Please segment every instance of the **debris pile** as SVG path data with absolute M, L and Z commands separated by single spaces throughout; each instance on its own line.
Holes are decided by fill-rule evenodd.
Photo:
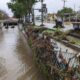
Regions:
M 66 60 L 62 54 L 60 50 L 59 54 L 56 52 L 54 48 L 55 48 L 55 43 L 54 41 L 52 45 L 52 41 L 51 38 L 48 34 L 48 36 L 41 33 L 46 29 L 40 28 L 35 28 L 37 29 L 30 27 L 28 28 L 26 33 L 28 37 L 28 41 L 31 47 L 34 52 L 34 54 L 35 60 L 37 65 L 40 69 L 46 76 L 48 80 L 80 80 L 80 65 L 79 63 L 76 67 L 70 66 L 69 65 L 69 64 L 72 58 L 76 57 L 76 56 L 80 56 L 78 55 L 77 55 L 73 57 L 68 60 L 70 61 L 66 61 Z

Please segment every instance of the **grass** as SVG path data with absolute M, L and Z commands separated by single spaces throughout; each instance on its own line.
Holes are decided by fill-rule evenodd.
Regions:
M 68 38 L 70 42 L 74 42 L 75 44 L 80 46 L 80 39 L 74 38 L 76 37 L 68 36 L 66 37 Z
M 40 27 L 36 25 L 32 27 L 36 28 Z
M 80 30 L 71 30 L 70 32 L 79 34 L 80 36 Z
M 61 30 L 60 32 L 60 28 L 55 29 L 57 30 L 49 29 L 47 29 L 42 32 L 43 34 L 48 33 L 50 35 L 56 34 L 56 32 L 60 33 L 60 35 L 58 35 L 54 36 L 60 39 L 63 39 L 65 36 L 67 40 L 68 39 L 70 43 L 75 44 L 80 46 L 80 40 L 74 37 L 70 36 L 69 36 L 66 34 L 70 32 L 65 32 L 64 34 Z M 41 28 L 38 26 L 34 26 L 35 30 L 37 28 Z
M 62 36 L 62 38 L 66 37 L 67 41 L 68 39 L 71 44 L 79 45 L 80 47 L 80 39 L 70 36 L 67 35 L 68 32 L 64 32 L 66 33 L 61 33 L 60 35 L 54 36 L 56 37 L 60 39 L 61 39 Z M 49 29 L 42 32 L 45 33 L 49 33 L 50 35 L 55 33 L 58 32 L 60 33 L 60 29 L 55 30 L 51 30 Z M 61 37 L 60 38 L 60 36 L 61 36 Z
M 52 33 L 53 35 L 54 31 L 55 30 L 48 29 L 46 30 L 44 30 L 43 33 Z

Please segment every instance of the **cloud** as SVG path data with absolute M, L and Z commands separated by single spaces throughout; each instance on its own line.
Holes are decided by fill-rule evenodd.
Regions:
M 55 12 L 55 13 L 59 10 L 63 8 L 63 0 L 44 0 L 44 3 L 48 4 L 47 5 L 48 11 L 51 12 Z M 72 7 L 70 8 L 74 9 L 74 5 L 75 5 L 75 9 L 78 10 L 79 10 L 80 4 L 80 0 L 67 0 L 66 5 L 66 7 Z M 37 3 L 36 7 L 37 7 L 41 6 L 39 4 L 41 3 Z
M 10 9 L 8 8 L 7 3 L 11 1 L 9 0 L 0 0 L 0 9 L 4 11 L 10 16 L 12 16 L 13 15 Z
M 59 10 L 63 8 L 63 1 L 61 0 L 44 0 L 44 4 L 45 2 L 47 4 L 48 12 L 53 13 L 54 12 L 55 13 Z M 67 0 L 66 5 L 66 7 L 70 7 L 74 9 L 74 3 L 75 5 L 75 9 L 78 10 L 79 10 L 80 4 L 80 0 Z M 11 16 L 12 16 L 12 13 L 10 9 L 8 9 L 7 4 L 7 2 L 10 2 L 10 0 L 0 0 L 0 9 L 4 10 L 5 11 Z M 40 8 L 40 3 L 37 3 L 35 6 L 35 8 Z M 37 10 L 36 12 L 38 12 Z

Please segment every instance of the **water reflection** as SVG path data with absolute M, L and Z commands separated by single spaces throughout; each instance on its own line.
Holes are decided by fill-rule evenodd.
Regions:
M 1 57 L 0 58 L 0 74 L 1 72 L 0 77 L 6 74 L 7 72 L 6 68 L 5 67 L 5 59 Z
M 33 63 L 31 52 L 28 45 L 27 44 L 24 38 L 18 30 L 18 28 L 14 28 L 16 29 L 2 30 L 4 31 L 0 32 L 0 80 L 44 80 L 43 77 L 36 68 Z M 26 43 L 26 47 L 25 45 Z

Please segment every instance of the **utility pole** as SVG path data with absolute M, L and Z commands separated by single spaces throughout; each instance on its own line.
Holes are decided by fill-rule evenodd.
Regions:
M 74 13 L 75 11 L 75 7 L 76 7 L 74 3 Z
M 32 9 L 32 21 L 34 26 L 35 24 L 35 18 L 34 15 L 35 17 L 34 12 L 34 6 Z
M 44 12 L 47 13 L 47 11 L 46 4 L 43 4 L 44 0 L 36 0 L 36 2 L 41 2 L 41 9 L 33 9 L 35 10 L 39 10 L 40 13 L 41 11 L 41 25 L 39 26 L 44 26 L 43 21 L 44 23 Z M 33 12 L 33 20 L 34 18 L 34 10 Z M 34 23 L 36 22 L 34 21 L 33 21 Z
M 28 10 L 29 8 L 28 12 L 30 12 L 28 14 L 29 18 L 28 16 L 29 20 L 29 25 L 30 23 L 31 19 L 30 21 L 31 15 L 31 8 L 30 10 L 31 6 L 31 0 L 29 0 L 28 5 Z
M 67 0 L 62 0 L 63 2 L 63 8 L 65 8 L 65 3 L 66 5 Z
M 43 14 L 43 0 L 41 0 L 41 26 L 44 26 L 43 21 L 44 21 L 43 18 L 44 17 Z

